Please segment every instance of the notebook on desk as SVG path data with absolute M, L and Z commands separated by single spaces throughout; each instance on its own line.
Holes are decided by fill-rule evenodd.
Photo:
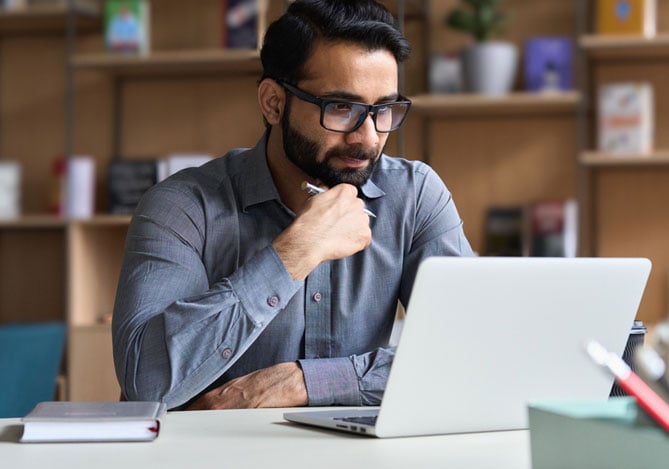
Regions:
M 440 257 L 427 259 L 419 267 L 394 361 L 380 408 L 294 411 L 285 413 L 284 418 L 289 421 L 381 437 L 390 437 L 520 429 L 528 428 L 527 403 L 533 400 L 607 399 L 613 380 L 595 367 L 582 349 L 584 342 L 591 337 L 622 356 L 651 268 L 648 259 L 576 258 L 464 258 Z M 375 425 L 361 423 L 377 413 Z

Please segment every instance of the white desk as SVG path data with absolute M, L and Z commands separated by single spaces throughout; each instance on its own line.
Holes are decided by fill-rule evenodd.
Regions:
M 264 409 L 260 410 L 244 410 L 179 412 L 169 413 L 164 419 L 159 437 L 154 442 L 136 443 L 20 444 L 18 440 L 22 433 L 21 419 L 0 419 L 0 465 L 4 468 L 82 469 L 179 468 L 216 468 L 243 469 L 250 468 L 293 469 L 308 468 L 329 469 L 384 468 L 475 468 L 516 469 L 530 468 L 529 431 L 519 431 L 387 439 L 381 439 L 316 429 L 287 423 L 282 418 L 283 409 Z

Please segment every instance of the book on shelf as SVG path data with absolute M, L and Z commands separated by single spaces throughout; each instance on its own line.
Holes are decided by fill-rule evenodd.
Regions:
M 150 50 L 150 0 L 106 0 L 104 6 L 104 28 L 105 44 L 108 50 L 115 53 L 138 54 L 148 54 Z
M 577 253 L 578 235 L 578 214 L 577 201 L 570 199 L 555 199 L 553 200 L 537 200 L 521 206 L 491 207 L 486 211 L 485 234 L 485 245 L 484 256 L 522 256 L 545 257 L 575 257 Z
M 0 160 L 0 219 L 15 218 L 19 216 L 21 211 L 21 164 L 15 161 L 5 160 Z
M 533 37 L 528 39 L 525 44 L 524 73 L 526 90 L 537 92 L 559 92 L 573 89 L 573 41 L 567 37 L 556 37 Z
M 577 201 L 570 199 L 565 200 L 543 200 L 530 203 L 527 208 L 527 236 L 529 248 L 529 255 L 535 257 L 576 257 L 578 240 L 578 214 Z
M 633 154 L 650 155 L 654 146 L 654 94 L 652 84 L 645 82 L 630 82 L 628 83 L 608 83 L 600 86 L 598 96 L 598 149 L 603 152 L 621 155 Z
M 121 402 L 60 402 L 41 402 L 21 420 L 24 426 L 21 442 L 25 443 L 38 442 L 75 442 L 152 441 L 159 436 L 161 419 L 166 415 L 166 404 L 158 402 L 125 401 Z
M 596 25 L 596 30 L 598 34 L 605 35 L 638 35 L 648 37 L 653 37 L 656 33 L 657 15 L 657 7 L 656 0 L 597 0 L 595 9 Z
M 508 207 L 491 207 L 486 211 L 485 230 L 485 242 L 484 255 L 489 256 L 521 256 L 526 255 L 525 227 L 525 208 L 521 206 L 512 206 Z
M 114 160 L 110 162 L 108 170 L 109 212 L 113 214 L 132 214 L 144 193 L 158 181 L 158 162 L 154 159 L 149 160 Z
M 262 38 L 268 25 L 266 25 L 268 5 L 269 0 L 222 0 L 223 6 L 224 38 L 224 42 L 223 46 L 227 48 L 238 48 L 259 49 L 262 43 Z
M 62 215 L 72 218 L 89 218 L 93 216 L 95 211 L 95 199 L 96 167 L 94 158 L 89 156 L 73 156 L 66 160 L 64 179 L 64 203 Z

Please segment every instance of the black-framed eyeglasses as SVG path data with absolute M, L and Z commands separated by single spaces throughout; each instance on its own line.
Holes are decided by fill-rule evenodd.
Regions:
M 401 126 L 411 106 L 411 100 L 399 95 L 398 100 L 392 102 L 372 105 L 338 99 L 324 99 L 310 94 L 286 82 L 278 81 L 279 84 L 299 99 L 320 106 L 320 123 L 322 127 L 330 131 L 346 133 L 353 132 L 361 126 L 370 113 L 377 132 L 384 133 L 392 132 Z

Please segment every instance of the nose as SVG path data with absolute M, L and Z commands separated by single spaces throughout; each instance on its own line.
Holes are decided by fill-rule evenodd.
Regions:
M 373 147 L 378 146 L 379 140 L 379 136 L 375 128 L 371 113 L 369 113 L 359 128 L 354 131 L 347 134 L 347 143 L 352 144 L 360 144 L 365 147 Z

